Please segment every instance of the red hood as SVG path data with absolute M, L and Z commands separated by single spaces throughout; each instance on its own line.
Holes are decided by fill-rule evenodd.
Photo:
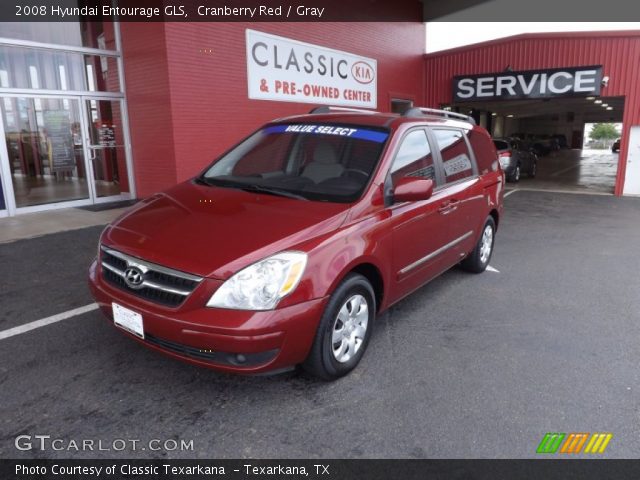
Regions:
M 161 265 L 203 276 L 225 279 L 242 267 L 280 251 L 292 248 L 301 242 L 332 231 L 341 225 L 349 208 L 348 204 L 306 201 L 264 194 L 251 193 L 236 189 L 196 185 L 189 181 L 178 185 L 139 204 L 114 222 L 103 234 L 101 242 L 116 249 Z

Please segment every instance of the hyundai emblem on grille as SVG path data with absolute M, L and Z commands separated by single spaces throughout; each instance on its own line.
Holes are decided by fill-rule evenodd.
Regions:
M 126 269 L 124 273 L 124 279 L 126 283 L 129 287 L 134 289 L 138 289 L 142 287 L 143 280 L 143 273 L 138 267 L 131 266 Z

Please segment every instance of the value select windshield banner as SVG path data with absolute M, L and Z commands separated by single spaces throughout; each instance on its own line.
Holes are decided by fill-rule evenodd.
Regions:
M 277 125 L 265 128 L 264 132 L 268 134 L 281 133 L 295 133 L 325 135 L 330 135 L 353 138 L 380 143 L 386 141 L 388 134 L 380 131 L 358 128 L 345 127 L 330 125 L 300 124 L 292 124 L 288 125 Z
M 373 59 L 248 29 L 246 33 L 246 46 L 248 89 L 248 97 L 254 99 L 358 107 L 377 108 L 377 62 Z

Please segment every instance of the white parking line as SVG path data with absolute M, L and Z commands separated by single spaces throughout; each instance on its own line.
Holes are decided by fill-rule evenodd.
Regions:
M 504 198 L 508 197 L 508 196 L 517 191 L 518 191 L 518 189 L 514 189 L 509 191 L 504 194 Z
M 575 169 L 581 166 L 578 164 L 561 169 L 551 174 L 551 176 L 555 177 L 574 169 Z
M 85 313 L 98 309 L 98 305 L 95 303 L 87 305 L 38 320 L 22 325 L 2 331 L 0 331 L 0 340 L 8 338 L 17 335 L 54 323 Z

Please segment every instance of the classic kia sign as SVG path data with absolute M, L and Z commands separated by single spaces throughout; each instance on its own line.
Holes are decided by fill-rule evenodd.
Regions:
M 537 98 L 545 98 L 567 96 L 578 96 L 599 95 L 602 81 L 602 66 L 588 66 L 584 67 L 572 67 L 542 70 L 514 71 L 508 71 L 497 73 L 462 76 L 455 76 L 453 82 L 453 101 L 485 100 L 498 99 L 503 100 Z
M 344 52 L 247 29 L 246 34 L 246 49 L 249 98 L 254 99 L 377 108 L 377 64 L 376 60 Z

